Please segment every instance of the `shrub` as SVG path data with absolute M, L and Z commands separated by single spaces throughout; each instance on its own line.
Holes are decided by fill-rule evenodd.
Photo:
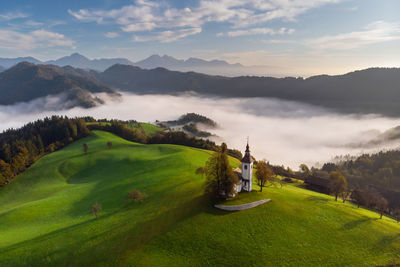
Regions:
M 135 202 L 142 202 L 146 197 L 147 199 L 147 195 L 146 194 L 141 192 L 138 190 L 133 190 L 127 193 L 129 194 L 127 196 L 128 200 L 131 200 Z

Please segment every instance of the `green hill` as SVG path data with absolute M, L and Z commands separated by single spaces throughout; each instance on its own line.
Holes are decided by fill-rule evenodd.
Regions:
M 345 266 L 363 266 L 391 264 L 400 257 L 400 226 L 389 218 L 379 220 L 377 214 L 351 205 L 334 202 L 331 197 L 302 189 L 293 185 L 287 185 L 282 188 L 268 188 L 262 193 L 255 192 L 244 194 L 227 204 L 243 203 L 265 198 L 272 198 L 271 202 L 249 210 L 230 213 L 215 209 L 202 195 L 203 178 L 194 174 L 195 169 L 205 163 L 211 152 L 187 147 L 172 145 L 145 145 L 129 142 L 106 132 L 94 131 L 94 135 L 44 157 L 38 161 L 9 185 L 0 189 L 0 266 L 19 266 L 23 265 L 44 266 L 101 266 L 107 265 L 138 266 L 221 265 L 234 266 L 259 265 L 304 266 L 308 265 Z M 133 188 L 147 193 L 148 197 L 141 203 L 130 203 L 125 197 Z M 90 212 L 91 206 L 97 201 L 103 208 L 97 221 Z M 89 144 L 89 151 L 86 156 L 82 150 L 82 143 Z M 105 144 L 111 140 L 114 146 L 109 150 Z M 231 160 L 234 165 L 240 164 L 235 160 Z

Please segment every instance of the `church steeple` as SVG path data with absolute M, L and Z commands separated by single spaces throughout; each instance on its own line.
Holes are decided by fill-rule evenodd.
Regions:
M 249 144 L 247 140 L 247 143 L 246 148 L 245 155 L 242 160 L 241 162 L 244 163 L 252 163 L 253 161 L 253 160 L 250 154 Z
M 245 153 L 245 154 L 241 162 L 242 162 L 242 166 L 241 171 L 242 169 L 242 183 L 241 190 L 246 191 L 252 191 L 253 175 L 253 158 L 251 157 L 248 138 L 247 141 Z

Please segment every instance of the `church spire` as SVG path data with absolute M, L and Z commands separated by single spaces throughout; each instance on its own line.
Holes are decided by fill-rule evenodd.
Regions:
M 246 148 L 245 155 L 242 160 L 243 163 L 252 163 L 253 161 L 253 160 L 250 154 L 249 143 L 249 138 L 247 138 L 247 143 Z
M 244 152 L 248 153 L 246 152 L 250 153 L 249 146 L 249 137 L 247 137 L 247 140 L 246 151 Z

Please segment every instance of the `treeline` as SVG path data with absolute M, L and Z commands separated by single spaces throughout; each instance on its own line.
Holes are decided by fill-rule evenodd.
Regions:
M 191 123 L 201 123 L 207 125 L 211 127 L 217 127 L 217 123 L 214 121 L 202 115 L 195 113 L 188 113 L 184 115 L 183 115 L 177 120 L 172 121 L 168 121 L 167 124 L 172 125 L 183 125 Z
M 77 140 L 90 134 L 90 130 L 86 126 L 84 119 L 70 119 L 66 117 L 52 116 L 51 118 L 47 118 L 30 123 L 18 129 L 9 129 L 0 134 L 0 186 L 7 184 L 16 176 L 25 170 L 44 154 L 52 152 L 61 148 Z
M 128 128 L 125 122 L 113 120 L 111 121 L 106 121 L 111 124 L 92 124 L 87 126 L 91 130 L 101 130 L 110 132 L 115 134 L 127 140 L 140 143 L 147 144 L 171 144 L 180 145 L 203 149 L 215 151 L 217 150 L 217 145 L 212 141 L 189 136 L 185 133 L 180 131 L 163 131 L 156 134 L 152 136 L 147 136 L 143 134 L 140 130 L 133 128 Z M 227 154 L 238 159 L 242 159 L 242 154 L 240 151 L 233 149 L 228 149 Z
M 87 126 L 91 130 L 100 130 L 107 131 L 113 133 L 122 138 L 133 142 L 143 143 L 147 143 L 148 142 L 148 138 L 147 136 L 143 134 L 143 132 L 138 129 L 132 128 L 128 128 L 123 122 L 119 121 L 110 121 L 109 120 L 110 124 L 91 124 Z
M 355 158 L 349 158 L 333 163 L 333 162 L 324 164 L 322 168 L 314 171 L 320 176 L 327 176 L 328 173 L 332 171 L 339 171 L 345 175 L 351 184 L 366 185 L 371 185 L 389 190 L 400 191 L 400 151 L 396 150 L 392 150 L 388 151 L 384 151 L 374 154 L 364 154 Z

